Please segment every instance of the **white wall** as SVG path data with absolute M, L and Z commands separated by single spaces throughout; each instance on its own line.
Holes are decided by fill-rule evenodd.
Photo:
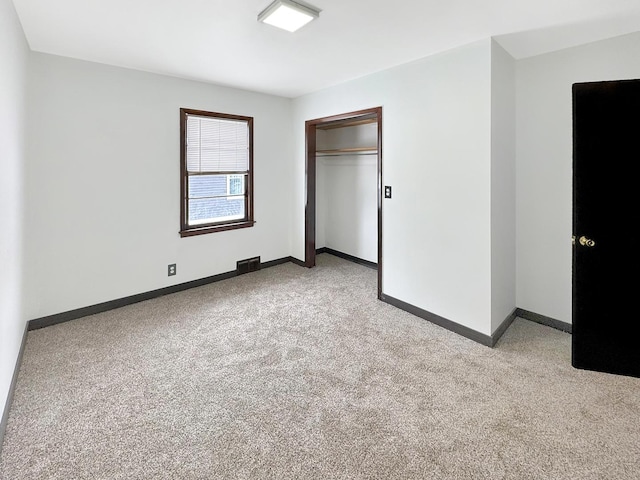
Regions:
M 490 191 L 491 171 L 491 40 L 487 39 L 476 43 L 349 82 L 294 100 L 295 167 L 293 180 L 294 198 L 292 255 L 304 259 L 304 208 L 305 202 L 304 121 L 377 106 L 383 106 L 383 184 L 393 186 L 393 199 L 383 201 L 383 293 L 409 303 L 485 334 L 491 334 L 491 205 Z
M 572 213 L 572 107 L 571 86 L 577 82 L 640 78 L 640 32 L 518 61 L 516 66 L 517 110 L 517 163 L 516 167 L 517 217 L 517 307 L 571 323 Z
M 317 219 L 325 221 L 321 228 L 325 233 L 324 244 L 317 247 L 324 246 L 377 264 L 378 241 L 377 230 L 377 156 L 348 156 L 319 159 L 318 170 L 324 170 L 323 176 L 324 190 L 317 190 L 317 200 L 323 203 L 318 208 L 324 207 L 324 215 Z
M 491 134 L 491 257 L 492 333 L 497 329 L 516 307 L 516 281 L 515 222 L 516 218 L 515 203 L 515 79 L 515 60 L 496 42 L 492 41 L 491 107 L 492 111 Z
M 27 209 L 25 231 L 27 319 L 32 319 L 234 270 L 237 260 L 260 255 L 263 262 L 290 255 L 290 197 L 292 144 L 291 135 L 291 100 L 287 99 L 43 54 L 32 54 L 28 112 L 30 137 L 26 175 Z M 254 117 L 255 227 L 185 238 L 179 238 L 180 173 L 179 168 L 179 107 L 192 108 Z M 177 276 L 168 277 L 166 266 L 177 262 Z
M 377 173 L 377 155 L 341 155 L 326 157 L 319 156 L 317 160 L 316 213 L 316 248 L 327 247 L 372 262 L 377 263 L 378 242 L 377 227 L 378 212 Z M 317 150 L 377 146 L 377 123 L 325 130 L 317 130 Z
M 3 414 L 25 326 L 21 305 L 22 293 L 22 217 L 24 212 L 23 201 L 23 165 L 25 161 L 25 128 L 26 76 L 29 51 L 12 2 L 8 0 L 0 0 L 0 83 L 0 263 L 2 270 L 0 277 L 0 418 Z

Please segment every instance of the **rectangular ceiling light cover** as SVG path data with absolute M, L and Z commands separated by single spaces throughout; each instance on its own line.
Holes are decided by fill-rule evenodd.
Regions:
M 276 0 L 258 15 L 258 21 L 286 30 L 290 32 L 294 32 L 311 21 L 319 16 L 320 11 L 312 7 L 289 0 Z

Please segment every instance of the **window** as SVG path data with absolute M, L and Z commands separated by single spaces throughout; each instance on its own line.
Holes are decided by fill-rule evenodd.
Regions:
M 243 175 L 237 175 L 227 175 L 227 195 L 236 195 L 241 194 L 244 182 Z
M 253 226 L 253 129 L 253 118 L 233 115 L 186 109 L 180 109 L 181 127 L 181 224 L 180 235 L 184 237 L 212 232 Z

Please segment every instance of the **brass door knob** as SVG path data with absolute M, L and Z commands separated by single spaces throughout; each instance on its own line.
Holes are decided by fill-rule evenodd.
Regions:
M 595 245 L 595 241 L 584 236 L 579 237 L 579 241 L 580 245 L 590 247 L 594 247 Z

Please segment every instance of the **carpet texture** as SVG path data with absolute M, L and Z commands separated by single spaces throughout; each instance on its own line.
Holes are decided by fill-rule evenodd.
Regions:
M 29 332 L 0 461 L 0 477 L 7 480 L 72 479 L 602 479 L 640 479 L 640 379 L 574 369 L 570 364 L 570 335 L 518 318 L 492 350 L 376 300 L 376 271 L 323 253 L 313 270 L 286 264 L 62 324 Z

